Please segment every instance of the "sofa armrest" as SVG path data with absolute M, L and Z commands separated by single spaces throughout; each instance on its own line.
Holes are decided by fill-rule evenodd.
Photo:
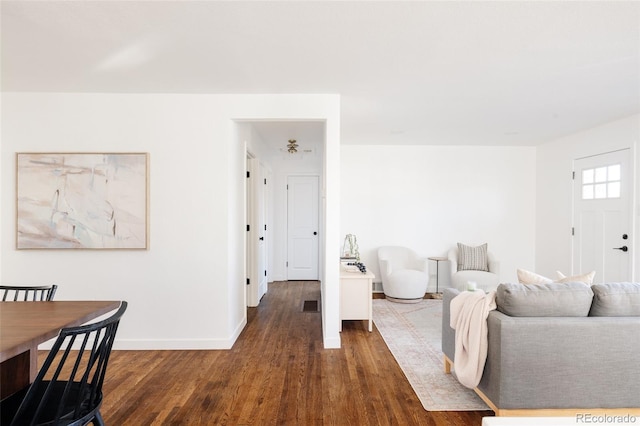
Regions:
M 454 361 L 455 349 L 455 330 L 450 327 L 450 304 L 452 299 L 461 293 L 459 290 L 452 288 L 443 288 L 443 302 L 442 325 L 442 352 L 452 361 Z

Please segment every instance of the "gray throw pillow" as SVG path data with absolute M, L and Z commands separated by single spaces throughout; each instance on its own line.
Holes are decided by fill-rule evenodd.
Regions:
M 626 282 L 624 283 L 614 283 L 596 284 L 591 287 L 594 293 L 593 303 L 589 315 L 592 316 L 640 316 L 640 283 L 632 283 Z
M 573 282 L 569 283 L 556 283 L 524 285 L 511 283 L 498 285 L 496 299 L 497 309 L 507 315 L 517 317 L 582 317 L 588 315 L 593 300 L 593 292 L 589 286 L 580 282 Z
M 458 264 L 457 271 L 468 270 L 488 271 L 488 246 L 486 243 L 476 247 L 468 246 L 461 243 L 457 243 L 458 249 Z

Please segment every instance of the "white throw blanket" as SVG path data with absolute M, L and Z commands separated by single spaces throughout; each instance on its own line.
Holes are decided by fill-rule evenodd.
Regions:
M 450 309 L 450 326 L 456 330 L 455 337 L 455 356 L 453 360 L 456 374 L 460 383 L 469 388 L 475 388 L 480 381 L 486 360 L 488 344 L 488 336 L 487 318 L 490 311 L 496 309 L 496 291 L 486 294 L 481 290 L 462 292 L 451 300 Z

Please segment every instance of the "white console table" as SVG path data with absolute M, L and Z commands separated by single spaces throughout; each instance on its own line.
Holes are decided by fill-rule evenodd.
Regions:
M 374 274 L 368 271 L 365 273 L 359 272 L 351 272 L 345 271 L 341 266 L 340 277 L 340 331 L 342 331 L 342 320 L 368 320 L 368 331 L 372 331 L 372 296 Z

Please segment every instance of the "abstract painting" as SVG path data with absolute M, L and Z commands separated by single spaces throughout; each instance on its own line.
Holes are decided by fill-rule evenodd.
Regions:
M 148 153 L 16 153 L 17 210 L 16 249 L 147 249 L 148 235 L 148 193 Z

